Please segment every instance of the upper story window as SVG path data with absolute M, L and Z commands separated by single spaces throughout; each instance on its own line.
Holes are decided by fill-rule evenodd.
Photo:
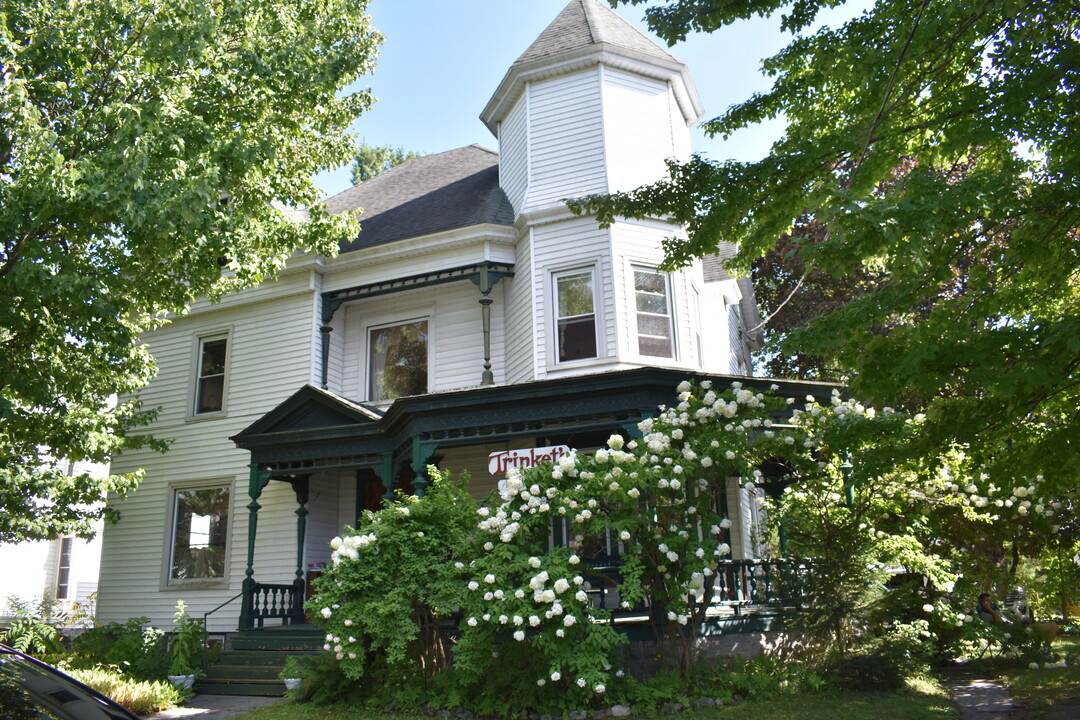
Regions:
M 224 577 L 225 567 L 230 492 L 227 486 L 194 489 L 184 489 L 175 491 L 174 503 L 173 540 L 171 558 L 170 581 L 208 579 Z
M 370 329 L 368 341 L 369 362 L 368 366 L 369 388 L 368 396 L 371 401 L 389 400 L 400 397 L 424 394 L 428 392 L 428 319 L 420 319 L 399 324 Z
M 597 357 L 597 338 L 594 285 L 594 274 L 592 269 L 565 272 L 555 275 L 555 306 L 557 354 L 558 362 L 563 362 Z
M 216 413 L 224 410 L 224 401 L 228 344 L 228 336 L 200 337 L 194 408 L 194 414 Z
M 68 536 L 61 538 L 60 543 L 57 570 L 56 595 L 56 600 L 66 600 L 71 599 L 70 574 L 72 562 L 73 537 Z
M 641 355 L 670 358 L 674 357 L 673 327 L 667 274 L 642 268 L 634 268 L 635 301 L 637 320 L 638 350 Z

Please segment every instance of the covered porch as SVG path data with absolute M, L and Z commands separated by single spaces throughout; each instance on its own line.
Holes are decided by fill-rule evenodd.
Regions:
M 329 548 L 320 548 L 309 528 L 311 489 L 329 476 L 341 479 L 344 489 L 336 510 L 349 521 L 337 525 L 354 524 L 364 509 L 376 509 L 399 491 L 422 495 L 428 482 L 424 469 L 430 464 L 453 471 L 475 470 L 470 489 L 477 498 L 494 489 L 497 478 L 479 476 L 487 467 L 488 454 L 498 450 L 561 446 L 587 451 L 602 445 L 613 432 L 628 437 L 640 436 L 636 424 L 655 413 L 658 406 L 672 403 L 678 383 L 689 377 L 685 371 L 658 368 L 641 368 L 502 386 L 486 386 L 396 399 L 386 410 L 352 402 L 309 384 L 303 387 L 275 409 L 231 439 L 251 453 L 246 564 L 239 621 L 240 630 L 305 623 L 303 606 L 313 575 L 310 568 L 329 559 Z M 295 570 L 292 582 L 263 583 L 257 579 L 256 554 L 261 493 L 271 481 L 288 483 L 295 497 Z M 729 560 L 724 572 L 723 610 L 716 615 L 740 617 L 745 608 L 788 603 L 773 563 L 751 558 Z M 764 390 L 775 383 L 777 395 L 802 398 L 810 394 L 825 401 L 834 385 L 730 376 L 689 374 L 690 378 L 725 386 L 736 380 L 753 389 Z M 778 491 L 774 482 L 763 487 L 766 491 Z M 607 602 L 600 593 L 596 602 Z

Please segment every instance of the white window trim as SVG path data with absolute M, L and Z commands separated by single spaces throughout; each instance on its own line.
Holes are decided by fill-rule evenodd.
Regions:
M 645 362 L 669 361 L 675 363 L 680 362 L 680 348 L 677 319 L 675 309 L 673 274 L 659 270 L 652 264 L 630 261 L 629 266 L 627 287 L 628 293 L 628 308 L 630 312 L 631 344 L 631 354 Z M 636 279 L 634 274 L 638 271 L 660 274 L 664 280 L 668 311 L 667 315 L 671 337 L 671 356 L 648 355 L 641 353 L 640 348 L 637 318 L 638 314 L 636 292 Z
M 548 370 L 555 369 L 579 367 L 600 363 L 606 361 L 603 325 L 603 294 L 596 262 L 547 269 L 547 294 L 550 304 L 547 325 L 549 332 L 549 340 L 547 344 L 548 358 Z M 592 357 L 566 361 L 559 361 L 558 322 L 558 279 L 563 276 L 581 274 L 586 272 L 591 274 L 593 293 L 593 309 L 596 355 Z
M 393 403 L 394 399 L 380 400 L 376 401 L 368 397 L 371 389 L 370 343 L 371 331 L 424 320 L 428 322 L 427 335 L 427 394 L 435 391 L 434 357 L 435 335 L 435 309 L 433 305 L 413 312 L 386 314 L 361 318 L 362 336 L 362 343 L 359 361 L 361 365 L 360 373 L 360 395 L 365 398 L 364 402 L 374 404 L 379 407 L 386 407 Z
M 196 421 L 226 417 L 228 412 L 229 391 L 234 341 L 232 327 L 212 331 L 196 333 L 193 337 L 193 357 L 190 374 L 190 387 L 187 400 L 186 417 L 187 421 Z M 200 413 L 196 411 L 201 378 L 200 373 L 203 347 L 204 343 L 222 339 L 226 340 L 225 368 L 222 392 L 221 410 Z
M 231 554 L 237 519 L 236 508 L 236 484 L 232 478 L 224 477 L 177 483 L 170 483 L 167 488 L 169 494 L 165 527 L 165 543 L 160 582 L 160 590 L 194 590 L 218 588 L 227 588 L 230 582 L 231 570 Z M 227 488 L 229 492 L 229 516 L 226 531 L 226 543 L 224 551 L 224 564 L 222 576 L 217 578 L 175 579 L 171 576 L 177 524 L 177 496 L 180 491 Z

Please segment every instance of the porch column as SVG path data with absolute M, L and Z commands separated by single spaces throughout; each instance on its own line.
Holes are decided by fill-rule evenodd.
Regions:
M 240 629 L 249 629 L 253 627 L 252 606 L 255 587 L 253 564 L 257 526 L 258 511 L 261 507 L 257 501 L 270 478 L 270 472 L 261 470 L 259 464 L 253 463 L 249 465 L 249 480 L 248 493 L 251 501 L 247 506 L 249 513 L 247 559 L 247 565 L 242 586 L 242 600 L 240 622 Z
M 482 326 L 484 353 L 484 360 L 481 385 L 494 385 L 494 378 L 491 369 L 490 330 L 490 307 L 493 302 L 490 293 L 494 286 L 501 278 L 514 276 L 512 272 L 493 270 L 488 262 L 483 262 L 480 266 L 477 273 L 470 275 L 470 280 L 479 287 L 482 296 L 479 301 L 482 312 Z M 422 490 L 417 494 L 422 494 Z
M 416 476 L 412 483 L 417 497 L 422 497 L 427 483 L 425 472 L 427 461 L 433 455 L 437 448 L 437 443 L 431 442 L 422 442 L 419 437 L 414 437 L 412 441 L 412 464 Z
M 299 506 L 295 512 L 297 519 L 297 554 L 293 596 L 293 622 L 302 622 L 305 590 L 305 582 L 303 570 L 303 555 L 306 532 L 306 521 L 309 511 L 306 507 L 309 497 L 309 475 L 293 479 L 290 483 Z

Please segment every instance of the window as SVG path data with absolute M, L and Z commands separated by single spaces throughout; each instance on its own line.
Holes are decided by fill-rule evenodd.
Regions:
M 228 524 L 229 502 L 229 487 L 214 487 L 210 488 L 176 490 L 174 501 L 173 545 L 171 556 L 170 580 L 210 579 L 223 577 L 225 568 L 225 552 Z
M 594 282 L 592 269 L 581 271 L 574 271 L 561 274 L 555 276 L 556 293 L 555 306 L 558 362 L 563 362 L 597 357 L 596 322 L 594 299 Z
M 372 329 L 369 332 L 369 400 L 374 401 L 389 400 L 400 397 L 423 394 L 428 391 L 428 320 L 422 319 L 401 324 Z
M 667 280 L 667 275 L 656 271 L 639 268 L 634 268 L 635 301 L 637 317 L 638 351 L 642 355 L 671 358 L 674 354 L 672 321 Z
M 60 543 L 57 570 L 56 595 L 56 600 L 66 600 L 70 599 L 70 574 L 72 555 L 73 537 L 62 537 Z
M 225 378 L 228 343 L 227 337 L 215 337 L 211 338 L 200 338 L 194 410 L 195 414 L 202 414 L 220 412 L 224 407 Z

